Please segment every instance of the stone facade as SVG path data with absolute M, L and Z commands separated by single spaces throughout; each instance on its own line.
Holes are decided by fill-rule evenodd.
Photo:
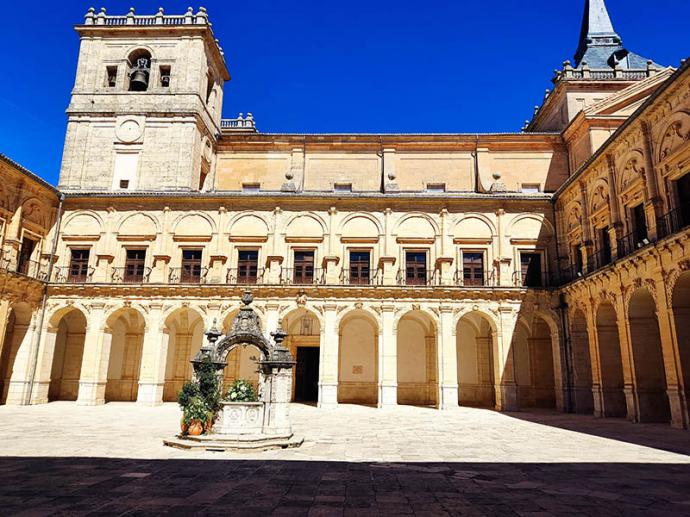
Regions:
M 677 71 L 650 65 L 643 70 L 614 70 L 600 80 L 581 63 L 558 73 L 555 87 L 524 133 L 479 135 L 280 135 L 257 133 L 252 117 L 221 121 L 223 82 L 230 77 L 203 10 L 177 17 L 165 15 L 112 17 L 90 11 L 78 31 L 82 40 L 59 187 L 66 198 L 9 162 L 2 175 L 23 182 L 5 215 L 4 248 L 11 258 L 1 273 L 24 299 L 2 294 L 6 329 L 1 354 L 8 403 L 23 404 L 65 399 L 88 405 L 123 399 L 150 405 L 172 400 L 191 372 L 190 360 L 202 344 L 203 332 L 216 321 L 226 332 L 249 285 L 267 334 L 281 323 L 290 336 L 286 342 L 297 362 L 291 396 L 327 408 L 339 403 L 432 405 L 444 410 L 468 404 L 505 410 L 538 407 L 667 422 L 688 428 L 689 334 L 683 325 L 689 304 L 687 229 L 682 208 L 689 168 L 688 65 Z M 252 347 L 231 352 L 224 378 L 258 380 Z M 41 243 L 35 274 L 15 271 L 24 232 L 33 232 Z M 42 226 L 36 223 L 15 201 L 33 193 L 41 204 Z M 148 74 L 146 89 L 130 91 L 138 66 Z M 647 221 L 644 239 L 630 238 L 643 221 Z

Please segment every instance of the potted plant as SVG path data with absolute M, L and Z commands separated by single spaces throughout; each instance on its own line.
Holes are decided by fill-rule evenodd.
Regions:
M 232 402 L 255 402 L 258 400 L 258 396 L 254 387 L 253 384 L 246 380 L 241 379 L 235 381 L 228 389 L 224 398 L 225 401 Z
M 210 417 L 210 413 L 205 401 L 199 396 L 195 396 L 190 398 L 187 404 L 183 410 L 183 422 L 186 427 L 187 425 L 187 434 L 194 436 L 200 436 L 205 430 Z
M 215 366 L 209 358 L 205 358 L 195 373 L 195 379 L 184 384 L 178 395 L 178 403 L 183 413 L 181 424 L 182 434 L 192 434 L 190 427 L 191 419 L 187 415 L 195 415 L 193 419 L 198 420 L 202 423 L 202 432 L 210 431 L 220 407 L 220 383 Z M 201 404 L 203 404 L 205 412 L 201 418 Z

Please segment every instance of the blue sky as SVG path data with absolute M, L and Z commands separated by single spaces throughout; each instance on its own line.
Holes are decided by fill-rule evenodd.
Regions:
M 226 87 L 224 117 L 233 117 L 239 112 L 253 112 L 260 130 L 268 132 L 485 132 L 517 131 L 542 98 L 554 70 L 575 54 L 584 0 L 554 0 L 475 2 L 443 0 L 351 0 L 247 1 L 209 0 L 205 2 L 216 34 L 224 48 L 233 79 Z M 0 90 L 0 151 L 55 184 L 59 173 L 66 120 L 65 114 L 76 66 L 78 39 L 72 29 L 91 4 L 78 1 L 60 2 L 42 1 L 6 7 L 0 26 L 0 53 L 4 67 Z M 681 58 L 690 56 L 687 31 L 690 8 L 689 0 L 608 0 L 607 4 L 615 27 L 628 48 L 661 64 L 677 66 Z M 129 0 L 104 3 L 109 14 L 124 14 L 132 4 L 140 14 L 154 13 L 161 4 L 169 14 L 183 13 L 190 2 Z

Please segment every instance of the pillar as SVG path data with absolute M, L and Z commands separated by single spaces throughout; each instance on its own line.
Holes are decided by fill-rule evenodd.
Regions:
M 602 386 L 602 382 L 600 358 L 598 334 L 598 330 L 596 322 L 596 309 L 590 304 L 586 314 L 588 341 L 591 368 L 592 382 L 593 408 L 593 415 L 598 418 L 605 417 L 605 401 Z
M 622 297 L 622 293 L 617 293 L 615 301 L 615 306 L 621 352 L 621 358 L 623 370 L 624 384 L 624 392 L 626 400 L 626 404 L 628 420 L 633 421 L 638 421 L 639 415 L 637 401 L 637 395 L 635 387 L 635 374 L 633 364 L 630 330 L 628 323 L 628 317 L 624 302 Z
M 34 311 L 26 332 L 23 337 L 16 354 L 6 399 L 6 405 L 24 405 L 29 403 L 29 393 L 31 389 L 33 369 L 33 346 L 37 338 L 36 332 L 38 331 L 37 320 L 40 311 Z M 22 333 L 21 326 L 15 323 L 15 330 L 12 335 L 16 336 Z M 7 344 L 7 346 L 13 346 L 12 342 Z
M 495 369 L 496 409 L 500 411 L 516 411 L 519 409 L 518 402 L 517 384 L 515 376 L 515 362 L 512 341 L 515 328 L 517 321 L 517 316 L 510 307 L 499 307 L 499 325 L 497 331 L 495 357 L 494 365 Z
M 77 401 L 77 405 L 100 405 L 105 403 L 105 393 L 112 335 L 106 325 L 104 308 L 103 304 L 93 304 L 87 319 L 81 374 Z
M 337 398 L 338 379 L 339 337 L 336 323 L 337 309 L 337 305 L 333 304 L 324 304 L 324 317 L 321 331 L 320 350 L 320 363 L 319 382 L 318 407 L 323 408 L 336 408 L 338 403 Z
M 397 345 L 394 327 L 394 311 L 395 307 L 392 305 L 381 305 L 381 321 L 378 352 L 379 354 L 378 362 L 379 370 L 378 393 L 378 407 L 397 406 Z
M 30 404 L 39 404 L 48 403 L 53 361 L 57 337 L 58 329 L 51 326 L 46 321 L 41 336 L 41 340 L 39 345 L 37 363 L 34 378 L 34 385 L 32 391 Z
M 440 314 L 440 322 L 437 340 L 437 358 L 439 375 L 438 384 L 438 407 L 442 410 L 453 409 L 459 407 L 457 367 L 457 359 L 456 342 L 453 321 L 453 310 L 451 306 L 442 306 L 439 308 Z
M 148 316 L 144 335 L 137 398 L 137 404 L 145 406 L 156 406 L 162 404 L 168 351 L 169 335 L 167 329 L 163 329 L 162 312 L 162 305 L 152 305 Z

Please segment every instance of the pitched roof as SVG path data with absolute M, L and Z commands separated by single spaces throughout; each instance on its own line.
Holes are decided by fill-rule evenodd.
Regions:
M 585 6 L 578 48 L 575 55 L 575 68 L 581 67 L 585 63 L 592 69 L 613 69 L 618 65 L 624 69 L 646 69 L 648 59 L 641 56 L 624 48 L 621 38 L 615 30 L 612 23 L 604 0 L 585 0 Z

